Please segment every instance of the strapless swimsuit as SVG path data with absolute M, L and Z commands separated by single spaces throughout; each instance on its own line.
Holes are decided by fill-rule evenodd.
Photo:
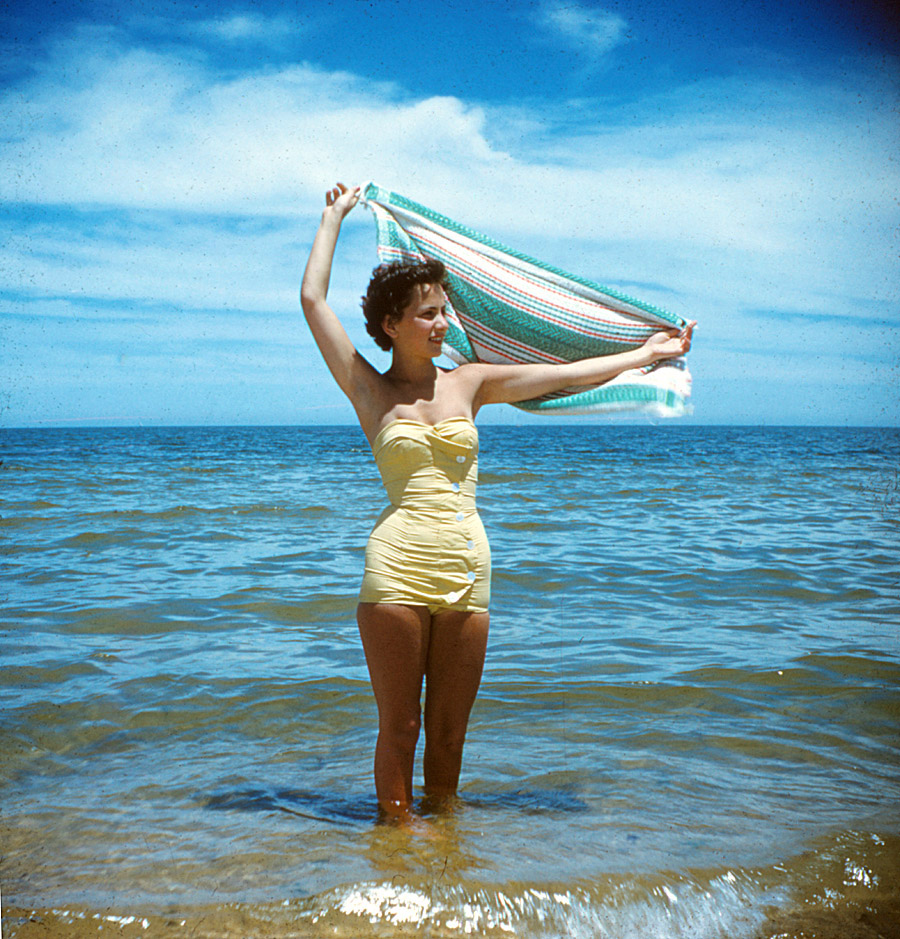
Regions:
M 364 576 L 359 601 L 426 606 L 432 614 L 445 610 L 484 612 L 488 609 L 490 590 L 490 549 L 475 503 L 477 472 L 478 433 L 472 420 L 464 417 L 451 417 L 432 426 L 408 419 L 396 419 L 383 428 L 373 442 L 373 451 L 390 503 L 376 522 L 366 548 Z

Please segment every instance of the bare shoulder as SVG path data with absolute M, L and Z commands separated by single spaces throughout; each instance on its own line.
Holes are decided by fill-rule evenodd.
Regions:
M 444 381 L 453 389 L 453 396 L 458 398 L 465 407 L 471 407 L 473 414 L 478 412 L 481 406 L 487 402 L 485 391 L 489 384 L 491 376 L 495 374 L 499 366 L 486 363 L 466 363 L 445 371 Z
M 453 368 L 447 369 L 442 368 L 441 371 L 452 381 L 461 385 L 475 387 L 481 384 L 484 380 L 486 376 L 494 366 L 483 363 L 464 363 Z

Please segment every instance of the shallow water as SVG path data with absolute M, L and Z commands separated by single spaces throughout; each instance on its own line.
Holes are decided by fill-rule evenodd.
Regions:
M 472 720 L 458 805 L 412 832 L 377 825 L 370 769 L 376 717 L 353 617 L 365 538 L 385 501 L 365 440 L 356 428 L 205 428 L 1 431 L 0 436 L 2 731 L 2 891 L 10 934 L 98 925 L 150 934 L 270 935 L 797 936 L 820 916 L 817 935 L 845 936 L 897 911 L 898 807 L 900 432 L 886 429 L 534 426 L 482 426 L 480 505 L 494 559 L 491 640 L 484 680 Z

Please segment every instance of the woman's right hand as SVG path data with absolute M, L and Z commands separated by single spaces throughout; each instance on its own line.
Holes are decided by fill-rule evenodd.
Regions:
M 357 203 L 361 194 L 361 187 L 357 186 L 352 189 L 350 189 L 342 183 L 338 182 L 335 187 L 326 192 L 326 205 L 335 210 L 342 220 L 353 208 Z

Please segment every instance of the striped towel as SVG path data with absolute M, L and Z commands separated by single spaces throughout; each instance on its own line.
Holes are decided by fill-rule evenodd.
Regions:
M 445 338 L 443 352 L 458 363 L 477 361 L 493 363 L 559 363 L 632 350 L 662 328 L 685 328 L 686 320 L 658 308 L 526 256 L 399 195 L 369 183 L 362 198 L 376 217 L 379 259 L 384 263 L 436 257 L 448 270 L 445 282 L 450 326 Z M 515 405 L 526 410 L 543 413 L 570 414 L 643 410 L 658 416 L 679 416 L 688 412 L 691 380 L 684 357 L 628 371 L 599 386 L 573 388 Z

